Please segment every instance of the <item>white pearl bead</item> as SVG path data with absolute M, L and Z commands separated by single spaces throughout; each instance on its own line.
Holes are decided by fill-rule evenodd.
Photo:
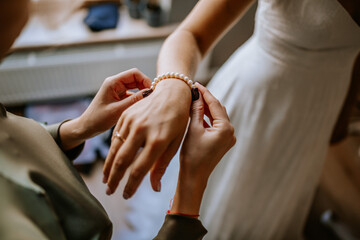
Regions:
M 174 78 L 173 77 L 175 76 L 175 72 L 170 72 L 170 77 Z
M 153 85 L 149 88 L 152 90 L 156 89 L 155 88 Z
M 192 86 L 193 82 L 192 80 L 188 80 L 187 84 L 188 83 L 190 86 L 191 84 Z
M 159 82 L 159 79 L 158 78 L 154 78 L 154 82 L 157 82 L 155 83 Z
M 179 77 L 180 79 L 184 79 L 185 75 L 184 74 L 180 74 Z
M 165 74 L 166 78 L 169 78 L 170 76 L 170 72 L 168 72 Z
M 180 74 L 179 73 L 175 73 L 174 77 L 177 78 L 179 78 Z
M 184 82 L 185 80 L 187 82 L 189 79 L 186 75 L 184 78 Z

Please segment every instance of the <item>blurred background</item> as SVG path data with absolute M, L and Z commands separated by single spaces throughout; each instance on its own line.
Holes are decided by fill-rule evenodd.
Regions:
M 172 33 L 196 3 L 196 0 L 116 0 L 103 1 L 67 0 L 31 0 L 31 16 L 26 26 L 7 56 L 0 64 L 0 101 L 13 113 L 29 117 L 41 122 L 52 123 L 79 116 L 86 108 L 106 77 L 134 67 L 148 75 L 151 79 L 155 77 L 157 56 L 165 38 Z M 355 229 L 360 229 L 360 118 L 359 105 L 354 106 L 349 131 L 349 137 L 344 141 L 330 148 L 322 177 L 304 233 L 307 239 L 359 239 L 353 233 Z M 149 239 L 155 235 L 161 224 L 176 185 L 178 162 L 172 161 L 163 181 L 167 183 L 161 194 L 153 193 L 146 178 L 135 197 L 129 201 L 124 201 L 121 196 L 121 187 L 113 197 L 105 196 L 105 187 L 102 183 L 102 164 L 108 150 L 111 133 L 107 132 L 88 141 L 83 152 L 75 162 L 76 167 L 82 174 L 90 190 L 104 206 L 114 224 L 113 239 Z M 194 79 L 206 84 L 221 65 L 225 62 L 232 52 L 244 43 L 251 35 L 254 28 L 255 4 L 241 20 L 204 59 Z M 158 229 L 151 219 L 154 211 L 161 210 Z

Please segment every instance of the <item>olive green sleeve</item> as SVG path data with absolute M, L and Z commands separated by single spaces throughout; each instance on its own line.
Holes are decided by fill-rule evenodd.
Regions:
M 167 214 L 164 222 L 162 226 L 154 240 L 185 240 L 183 239 L 190 240 L 199 240 L 203 238 L 207 232 L 207 231 L 202 224 L 201 221 L 195 218 L 180 215 L 172 214 Z
M 61 125 L 70 120 L 68 120 L 63 121 L 63 122 L 50 125 L 45 125 L 44 127 L 53 138 L 61 149 L 62 149 L 62 146 L 60 137 L 59 132 Z M 83 149 L 85 144 L 85 142 L 76 147 L 67 151 L 64 151 L 65 155 L 71 160 L 73 160 L 79 156 Z

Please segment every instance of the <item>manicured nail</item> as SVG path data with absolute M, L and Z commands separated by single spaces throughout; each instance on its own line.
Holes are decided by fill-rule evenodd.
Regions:
M 159 192 L 161 191 L 161 182 L 159 182 L 156 187 L 156 191 Z
M 105 184 L 106 184 L 108 179 L 107 178 L 106 176 L 103 176 L 103 178 L 102 182 Z
M 106 193 L 107 195 L 111 195 L 112 193 L 111 189 L 108 187 L 107 186 Z
M 123 197 L 125 200 L 129 198 L 130 197 L 128 193 L 126 192 L 124 192 L 123 195 Z
M 192 88 L 191 91 L 192 97 L 192 101 L 195 101 L 199 99 L 199 93 L 198 88 Z
M 154 90 L 151 89 L 147 90 L 142 93 L 143 97 L 144 98 L 150 95 L 153 91 Z

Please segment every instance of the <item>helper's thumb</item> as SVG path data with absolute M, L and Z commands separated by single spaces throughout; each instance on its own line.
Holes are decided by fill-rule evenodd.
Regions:
M 145 97 L 149 95 L 150 94 L 152 90 L 147 89 L 143 89 L 133 94 L 122 100 L 116 103 L 120 105 L 120 106 L 123 111 L 132 105 L 141 100 Z
M 204 111 L 204 102 L 201 94 L 196 87 L 192 90 L 193 92 L 193 100 L 191 110 L 191 115 L 190 113 L 191 119 L 191 124 L 200 124 L 201 126 L 203 125 Z M 196 95 L 194 99 L 194 97 L 197 93 L 198 94 L 198 98 Z

